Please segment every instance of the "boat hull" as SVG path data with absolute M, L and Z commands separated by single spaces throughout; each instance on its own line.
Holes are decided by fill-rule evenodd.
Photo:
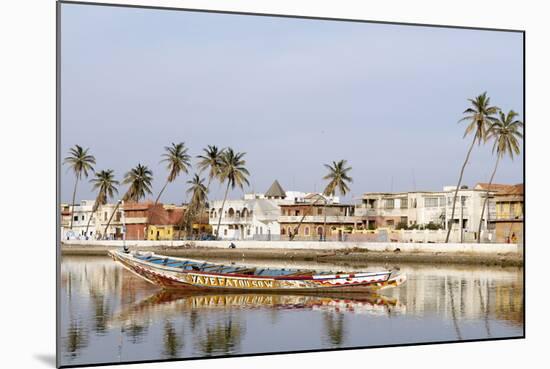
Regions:
M 193 291 L 219 291 L 232 292 L 237 291 L 241 292 L 245 291 L 257 293 L 266 292 L 272 293 L 277 292 L 293 293 L 328 292 L 340 291 L 347 292 L 370 292 L 398 286 L 406 281 L 406 277 L 401 274 L 393 276 L 391 272 L 346 274 L 327 276 L 315 276 L 307 278 L 273 278 L 256 276 L 210 273 L 198 271 L 183 271 L 168 267 L 151 264 L 119 251 L 109 251 L 110 256 L 128 270 L 151 283 L 166 289 L 173 289 Z

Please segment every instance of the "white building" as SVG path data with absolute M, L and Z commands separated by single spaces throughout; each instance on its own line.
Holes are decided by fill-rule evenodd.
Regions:
M 103 234 L 108 221 L 113 213 L 116 204 L 106 204 L 101 206 L 92 214 L 94 204 L 95 200 L 84 200 L 72 207 L 67 204 L 62 204 L 61 238 L 65 240 L 68 239 L 91 239 L 99 237 Z M 107 235 L 113 236 L 122 232 L 121 213 L 120 209 L 112 219 L 107 231 Z M 71 209 L 72 211 L 72 230 L 71 227 Z
M 444 186 L 443 191 L 435 192 L 420 191 L 395 193 L 365 193 L 362 198 L 361 204 L 357 205 L 355 215 L 363 217 L 363 223 L 366 228 L 376 228 L 380 227 L 395 228 L 399 225 L 410 227 L 415 225 L 426 226 L 430 224 L 439 225 L 446 229 L 450 224 L 455 229 L 460 229 L 461 224 L 465 232 L 477 232 L 486 190 L 477 187 L 472 189 L 463 186 L 458 192 L 454 215 L 451 222 L 452 207 L 456 186 Z M 483 217 L 483 230 L 492 228 L 491 219 L 495 219 L 496 214 L 494 204 L 493 193 L 490 193 L 489 205 Z

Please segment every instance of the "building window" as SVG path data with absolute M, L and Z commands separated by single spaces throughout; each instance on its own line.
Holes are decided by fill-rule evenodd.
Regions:
M 74 221 L 78 221 L 78 216 L 74 216 L 73 219 Z
M 300 211 L 299 210 L 295 210 L 295 216 L 299 216 L 300 215 Z
M 283 227 L 281 230 L 281 235 L 285 235 L 286 233 L 286 231 Z
M 384 204 L 384 208 L 387 209 L 394 209 L 395 207 L 394 199 L 385 199 Z
M 427 208 L 431 208 L 438 207 L 438 198 L 436 197 L 426 197 L 424 200 L 426 209 Z
M 104 212 L 104 221 L 107 221 L 107 212 Z
M 318 208 L 317 210 L 317 214 L 320 215 L 322 215 L 322 208 Z
M 227 233 L 227 229 L 224 229 L 224 234 L 226 237 Z
M 81 218 L 82 221 L 86 220 L 85 219 L 85 215 L 82 215 Z
M 247 228 L 247 235 L 249 236 L 251 232 L 250 233 L 250 228 Z
M 317 229 L 317 233 L 320 237 L 323 233 L 323 229 L 322 227 L 318 227 Z
M 441 207 L 445 207 L 445 197 L 439 197 L 439 206 Z
M 400 200 L 400 208 L 403 209 L 407 209 L 408 207 L 408 202 L 406 198 L 404 198 Z
M 309 227 L 305 227 L 304 232 L 307 237 L 309 234 Z

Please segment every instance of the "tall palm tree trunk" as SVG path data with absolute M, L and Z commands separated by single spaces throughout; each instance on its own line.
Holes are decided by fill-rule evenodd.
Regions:
M 118 209 L 121 202 L 119 200 L 113 211 L 113 212 L 110 217 L 107 224 L 104 229 L 103 235 L 103 239 L 107 238 L 106 237 L 107 231 L 110 224 L 115 214 Z
M 301 218 L 298 224 L 294 229 L 294 232 L 290 238 L 290 241 L 294 240 L 295 236 L 297 235 L 302 224 L 304 220 L 307 215 L 307 214 L 304 210 L 304 214 Z M 313 205 L 315 205 L 319 200 L 320 196 L 316 198 L 316 200 L 312 203 L 310 205 L 310 210 L 312 217 L 313 215 Z
M 478 228 L 478 240 L 481 241 L 481 231 L 484 213 L 489 199 L 489 190 L 492 183 L 497 170 L 500 158 L 500 154 L 497 154 L 497 158 L 494 169 L 490 178 L 490 180 L 487 188 L 486 195 L 484 200 Z M 489 212 L 488 215 L 489 217 Z
M 326 199 L 323 206 L 324 219 L 323 236 L 323 241 L 326 241 L 326 237 L 327 233 L 326 228 L 327 221 L 326 208 L 326 201 L 327 203 Z
M 465 168 L 468 162 L 470 155 L 475 143 L 477 136 L 474 135 L 473 141 L 472 142 L 467 153 L 467 155 L 465 160 L 462 166 L 457 186 L 454 193 L 452 210 L 451 215 L 451 223 L 448 227 L 447 235 L 446 236 L 445 243 L 448 243 L 449 241 L 450 234 L 452 229 L 452 223 L 454 219 L 455 210 L 456 204 L 456 200 L 458 193 L 462 180 Z M 446 219 L 447 224 L 449 223 L 448 219 Z M 461 228 L 462 224 L 461 226 L 460 224 L 460 230 Z
M 95 202 L 94 205 L 92 209 L 92 211 L 88 220 L 84 236 L 86 236 L 88 231 L 91 220 L 98 207 Z
M 169 182 L 168 179 L 165 184 L 159 193 L 156 199 L 154 204 L 157 205 L 158 202 L 162 194 L 166 188 Z
M 223 212 L 223 210 L 226 200 L 227 197 L 230 184 L 230 181 L 228 181 L 228 182 L 224 196 L 224 197 L 220 211 L 219 219 L 218 221 L 216 233 L 216 237 L 219 238 L 219 229 L 221 224 L 221 220 Z
M 78 177 L 77 175 L 75 182 L 72 199 L 71 208 L 71 217 L 70 228 L 72 231 L 73 226 L 74 214 L 74 210 L 76 193 L 77 189 Z

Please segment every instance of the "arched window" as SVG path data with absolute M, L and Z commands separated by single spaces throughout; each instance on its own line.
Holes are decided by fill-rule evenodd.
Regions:
M 309 231 L 310 231 L 309 227 L 305 227 L 304 229 L 304 233 L 307 237 L 309 235 Z
M 236 213 L 236 217 L 239 218 L 240 218 L 241 214 L 239 210 L 237 210 Z
M 215 208 L 212 208 L 211 211 L 211 217 L 214 218 L 216 217 L 216 213 Z
M 320 237 L 323 233 L 323 229 L 322 227 L 318 227 L 317 229 L 317 233 Z
M 242 217 L 244 218 L 248 217 L 248 210 L 245 206 L 245 208 L 243 208 L 242 213 Z
M 228 213 L 227 215 L 231 218 L 234 217 L 235 213 L 234 209 L 233 208 L 229 208 Z
M 284 235 L 286 234 L 286 231 L 283 227 L 281 230 L 281 234 Z

